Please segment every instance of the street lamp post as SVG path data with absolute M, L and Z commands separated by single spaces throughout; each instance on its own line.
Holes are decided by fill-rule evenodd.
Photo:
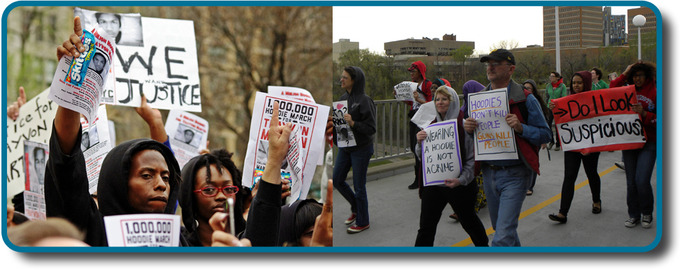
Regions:
M 641 32 L 640 28 L 646 23 L 646 19 L 643 15 L 639 14 L 640 15 L 636 15 L 632 20 L 633 24 L 638 27 L 638 59 L 640 60 L 642 59 L 641 54 Z

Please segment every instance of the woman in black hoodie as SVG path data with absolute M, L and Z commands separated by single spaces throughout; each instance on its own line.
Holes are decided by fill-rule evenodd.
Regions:
M 364 93 L 365 79 L 363 71 L 358 67 L 349 66 L 344 68 L 341 78 L 341 87 L 347 91 L 338 100 L 347 100 L 348 112 L 344 117 L 354 133 L 357 145 L 352 147 L 339 148 L 333 172 L 334 186 L 351 205 L 351 215 L 344 223 L 349 225 L 356 221 L 354 225 L 347 229 L 347 233 L 357 233 L 369 228 L 368 203 L 366 189 L 366 175 L 369 162 L 374 151 L 373 144 L 376 131 L 376 107 L 372 99 Z M 345 181 L 350 168 L 353 168 L 353 191 Z M 333 140 L 337 142 L 337 137 Z

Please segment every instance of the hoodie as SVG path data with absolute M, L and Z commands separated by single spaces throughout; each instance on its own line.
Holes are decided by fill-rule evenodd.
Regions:
M 158 151 L 164 156 L 170 171 L 170 193 L 165 212 L 170 214 L 174 213 L 177 202 L 180 178 L 179 167 L 171 151 L 164 145 L 155 141 L 147 139 L 141 139 L 129 141 L 113 148 L 106 157 L 102 164 L 97 193 L 98 193 L 99 208 L 89 194 L 86 163 L 80 147 L 82 136 L 80 131 L 70 155 L 63 154 L 56 133 L 56 129 L 53 129 L 50 141 L 50 149 L 45 182 L 45 197 L 48 217 L 64 217 L 86 233 L 85 242 L 92 246 L 108 246 L 103 217 L 110 215 L 134 214 L 139 212 L 132 209 L 128 201 L 128 178 L 132 157 L 141 150 L 152 149 Z M 180 234 L 180 245 L 186 245 L 184 238 Z
M 361 68 L 352 66 L 357 76 L 353 80 L 353 84 L 351 92 L 347 92 L 340 97 L 338 101 L 347 100 L 348 111 L 355 123 L 353 127 L 351 127 L 354 134 L 357 145 L 353 147 L 343 148 L 349 151 L 353 151 L 368 144 L 373 144 L 375 135 L 377 123 L 376 113 L 376 106 L 373 100 L 365 94 L 365 77 Z M 333 141 L 337 146 L 337 139 L 335 136 L 336 133 L 334 129 L 333 133 L 334 135 Z
M 474 80 L 469 80 L 463 85 L 463 89 L 464 101 L 461 107 L 461 111 L 464 113 L 464 117 L 465 119 L 469 118 L 469 114 L 467 110 L 468 97 L 470 93 L 476 93 L 480 91 L 485 88 L 485 86 L 478 82 Z
M 321 215 L 322 205 L 317 202 L 313 199 L 308 199 L 304 200 L 299 200 L 289 205 L 285 205 L 281 207 L 281 216 L 279 230 L 278 246 L 296 244 L 306 229 L 315 225 L 316 216 Z M 307 220 L 297 220 L 297 213 L 300 208 L 309 203 L 316 204 L 319 206 L 315 208 L 311 208 L 310 213 Z
M 415 61 L 408 70 L 412 70 L 416 66 L 423 80 L 422 84 L 419 86 L 418 91 L 422 98 L 424 98 L 428 102 L 432 101 L 434 92 L 433 94 L 430 88 L 431 88 L 432 82 L 426 79 L 426 65 L 421 61 Z M 421 104 L 413 100 L 411 110 L 418 110 Z M 450 86 L 450 84 L 447 85 Z
M 574 74 L 574 76 L 579 76 L 582 78 L 583 82 L 583 86 L 584 88 L 582 92 L 590 91 L 592 88 L 592 76 L 590 72 L 588 71 L 579 71 Z M 570 82 L 569 93 L 570 94 L 576 94 L 573 90 L 573 75 L 572 77 L 572 81 Z

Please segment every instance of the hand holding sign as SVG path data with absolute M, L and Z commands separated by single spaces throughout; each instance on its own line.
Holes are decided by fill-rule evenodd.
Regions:
M 506 115 L 505 119 L 508 125 L 516 132 L 520 134 L 522 134 L 523 130 L 523 127 L 521 123 L 515 114 L 510 114 L 510 113 Z
M 283 126 L 279 126 L 279 102 L 275 100 L 273 107 L 273 111 L 269 131 L 269 142 L 268 157 L 263 176 L 263 180 L 275 184 L 281 183 L 280 170 L 283 160 L 285 159 L 288 152 L 289 143 L 288 143 L 290 135 L 292 131 L 292 123 L 287 123 Z
M 24 105 L 26 102 L 26 95 L 23 86 L 20 86 L 19 91 L 19 96 L 15 102 L 8 108 L 8 110 L 7 114 L 10 119 L 15 120 L 19 117 L 19 111 L 20 107 Z
M 76 16 L 74 19 L 74 32 L 69 37 L 62 45 L 57 48 L 57 60 L 61 60 L 62 56 L 66 55 L 74 57 L 79 57 L 81 52 L 84 52 L 86 49 L 83 45 L 80 38 L 83 34 L 82 28 L 81 26 L 80 17 Z

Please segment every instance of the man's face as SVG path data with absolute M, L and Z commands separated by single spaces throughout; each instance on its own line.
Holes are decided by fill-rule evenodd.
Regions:
M 501 61 L 497 61 L 490 58 L 486 63 L 487 70 L 487 77 L 490 82 L 500 82 L 509 81 L 512 74 L 514 70 L 514 65 L 505 60 Z
M 108 34 L 110 39 L 115 39 L 118 34 L 120 31 L 121 22 L 119 20 L 114 14 L 109 13 L 105 13 L 100 15 L 97 21 L 102 29 Z
M 185 130 L 184 133 L 184 137 L 185 143 L 189 144 L 193 140 L 194 134 L 191 130 Z
M 95 54 L 94 59 L 93 57 L 94 69 L 95 71 L 99 72 L 103 71 L 106 61 L 104 57 L 100 54 Z
M 196 200 L 199 217 L 207 221 L 208 221 L 213 214 L 219 212 L 224 212 L 226 208 L 226 202 L 227 198 L 235 199 L 236 194 L 229 189 L 225 195 L 225 190 L 219 191 L 218 190 L 216 196 L 207 196 L 200 193 L 194 193 Z M 228 170 L 224 169 L 220 172 L 215 165 L 210 165 L 211 175 L 210 181 L 207 181 L 206 167 L 203 167 L 196 172 L 194 183 L 194 190 L 199 190 L 204 188 L 215 189 L 223 188 L 229 186 L 233 186 L 233 180 L 232 176 Z
M 592 70 L 590 71 L 591 75 L 592 81 L 596 81 L 599 80 L 597 74 L 595 70 Z
M 146 213 L 163 213 L 167 205 L 170 192 L 170 173 L 166 162 L 162 154 L 155 150 L 144 150 L 135 154 L 132 159 L 132 162 L 128 178 L 128 200 L 132 208 L 139 212 Z
M 44 184 L 45 164 L 45 152 L 41 147 L 36 153 L 34 159 L 34 168 L 40 184 Z

